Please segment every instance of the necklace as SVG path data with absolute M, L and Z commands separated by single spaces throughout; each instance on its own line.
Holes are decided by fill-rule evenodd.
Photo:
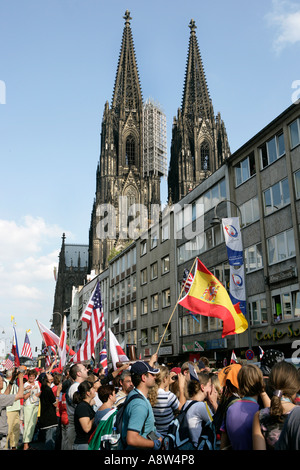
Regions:
M 282 402 L 287 402 L 292 403 L 292 402 L 289 398 L 283 397 L 281 399 Z
M 257 400 L 255 398 L 251 397 L 248 397 L 246 396 L 241 399 L 243 400 L 251 401 L 257 403 Z

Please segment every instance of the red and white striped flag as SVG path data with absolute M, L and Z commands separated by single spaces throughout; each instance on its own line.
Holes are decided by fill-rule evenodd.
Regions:
M 25 337 L 24 344 L 22 349 L 21 356 L 26 357 L 32 359 L 33 357 L 30 343 L 28 335 L 28 334 L 26 331 Z
M 3 366 L 6 370 L 10 370 L 10 369 L 14 368 L 15 364 L 15 359 L 13 354 L 11 353 L 10 352 L 6 360 L 3 364 Z
M 77 353 L 72 357 L 71 361 L 76 362 L 80 362 L 88 360 L 93 356 L 97 342 L 98 342 L 105 337 L 105 326 L 104 317 L 101 298 L 100 285 L 98 281 L 96 287 L 88 303 L 88 306 L 81 319 L 87 322 L 89 326 L 87 333 L 86 338 L 84 342 Z
M 116 338 L 112 332 L 110 328 L 109 331 L 109 344 L 110 352 L 114 370 L 118 367 L 116 365 L 117 363 L 118 362 L 129 362 L 129 358 L 128 358 L 118 342 Z

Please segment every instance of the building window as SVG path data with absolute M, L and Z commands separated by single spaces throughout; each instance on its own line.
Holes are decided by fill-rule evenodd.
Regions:
M 251 152 L 251 154 L 245 158 L 245 159 L 238 163 L 235 169 L 236 186 L 238 186 L 246 181 L 251 177 L 256 174 L 255 163 L 254 152 Z
M 251 325 L 265 324 L 268 323 L 267 312 L 266 301 L 265 297 L 260 299 L 259 298 L 256 300 L 249 300 L 249 309 L 250 321 Z
M 158 327 L 155 327 L 151 328 L 151 343 L 158 343 L 159 337 Z
M 161 230 L 162 232 L 162 242 L 168 239 L 169 237 L 169 225 L 168 223 L 164 225 L 163 225 Z
M 162 304 L 163 308 L 171 305 L 170 292 L 170 287 L 162 292 Z
M 157 293 L 151 296 L 151 311 L 155 311 L 158 310 L 158 295 Z
M 201 146 L 200 152 L 201 158 L 201 169 L 205 171 L 207 171 L 210 169 L 209 166 L 209 160 L 210 151 L 209 146 L 207 142 L 203 142 Z
M 141 332 L 141 346 L 144 346 L 148 344 L 148 338 L 147 327 L 146 329 L 142 329 Z
M 168 325 L 168 327 L 165 323 L 163 326 L 163 327 L 165 334 L 164 333 L 163 343 L 168 343 L 172 341 L 171 330 L 171 324 Z
M 299 118 L 297 119 L 289 125 L 290 143 L 291 149 L 292 149 L 298 145 L 299 145 L 300 141 L 300 122 Z
M 296 198 L 299 199 L 300 197 L 300 170 L 296 172 L 294 176 L 295 186 L 295 190 Z
M 260 148 L 261 166 L 262 169 L 272 163 L 285 154 L 285 150 L 284 137 L 283 133 L 282 133 L 275 136 L 271 139 L 263 144 Z
M 170 259 L 168 254 L 166 257 L 162 258 L 161 265 L 161 273 L 162 275 L 168 272 L 169 272 L 170 268 Z
M 129 136 L 126 140 L 126 164 L 127 166 L 131 166 L 135 164 L 135 141 L 133 137 L 131 136 Z
M 290 321 L 295 319 L 299 321 L 300 315 L 300 295 L 299 291 L 287 291 L 285 292 L 281 292 L 277 294 L 273 294 L 272 299 L 272 307 L 274 322 L 277 323 L 281 321 Z
M 242 216 L 242 225 L 247 225 L 252 223 L 259 219 L 259 211 L 258 198 L 257 196 L 242 204 L 240 207 L 241 212 Z
M 141 285 L 146 284 L 147 282 L 147 268 L 146 268 L 142 270 L 141 273 Z
M 158 263 L 156 262 L 154 263 L 150 266 L 151 274 L 151 280 L 156 279 L 158 276 Z
M 157 246 L 158 242 L 158 238 L 157 233 L 155 233 L 151 235 L 151 249 L 155 248 Z
M 148 300 L 149 299 L 145 298 L 141 300 L 141 314 L 144 315 L 148 313 Z
M 295 243 L 294 238 L 293 229 L 287 230 L 289 231 L 282 232 L 274 236 L 267 239 L 268 254 L 269 264 L 273 264 L 295 256 L 296 252 L 295 251 Z
M 140 247 L 141 248 L 140 253 L 141 256 L 145 255 L 147 252 L 147 248 L 146 241 L 142 241 Z
M 290 196 L 289 189 L 288 180 L 286 177 L 284 180 L 280 181 L 266 190 L 264 193 L 264 208 L 265 216 L 284 206 L 290 203 Z
M 262 246 L 260 242 L 259 244 L 254 245 L 249 247 L 245 249 L 246 269 L 247 273 L 258 269 L 264 268 L 263 267 Z
M 200 202 L 204 204 L 204 212 L 206 212 L 212 208 L 216 206 L 217 203 L 221 200 L 226 198 L 226 186 L 225 179 L 222 179 L 222 180 L 209 190 L 203 194 L 203 196 L 200 200 Z

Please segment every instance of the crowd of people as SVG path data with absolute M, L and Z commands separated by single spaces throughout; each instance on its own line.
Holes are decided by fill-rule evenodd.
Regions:
M 122 422 L 116 448 L 120 450 L 132 450 L 145 449 L 157 451 L 166 451 L 171 425 L 178 416 L 185 416 L 180 425 L 185 427 L 188 437 L 187 445 L 182 449 L 196 450 L 208 423 L 214 434 L 213 450 L 300 450 L 300 370 L 285 360 L 283 354 L 275 350 L 267 350 L 263 356 L 260 367 L 250 363 L 234 363 L 221 369 L 211 368 L 208 360 L 204 357 L 197 362 L 189 362 L 170 368 L 163 364 L 158 364 L 157 355 L 152 356 L 149 362 L 140 360 L 130 364 L 124 364 L 105 375 L 101 367 L 96 369 L 81 363 L 66 367 L 62 374 L 51 367 L 47 370 L 33 370 L 13 369 L 0 374 L 0 449 L 34 449 L 34 442 L 42 442 L 44 450 L 96 450 L 107 449 L 107 442 L 101 438 L 102 429 L 110 436 L 119 410 L 123 407 Z

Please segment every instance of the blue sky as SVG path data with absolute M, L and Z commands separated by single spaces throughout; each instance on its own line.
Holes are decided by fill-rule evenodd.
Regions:
M 26 329 L 31 329 L 32 347 L 40 346 L 41 338 L 36 326 L 36 318 L 49 327 L 52 311 L 55 286 L 53 273 L 61 243 L 61 235 L 65 231 L 68 243 L 87 243 L 91 209 L 95 192 L 95 175 L 99 156 L 101 124 L 105 101 L 111 102 L 124 24 L 123 15 L 127 8 L 131 14 L 131 23 L 143 96 L 145 100 L 150 97 L 160 103 L 167 117 L 168 159 L 170 147 L 172 120 L 181 104 L 190 31 L 188 25 L 193 17 L 197 27 L 196 32 L 215 114 L 220 111 L 225 124 L 232 153 L 290 105 L 300 76 L 299 63 L 300 41 L 300 5 L 294 0 L 271 0 L 244 2 L 233 0 L 208 2 L 201 0 L 153 0 L 149 3 L 143 0 L 113 0 L 109 2 L 97 0 L 15 0 L 11 2 L 0 0 L 0 154 L 1 158 L 0 213 L 0 240 L 1 246 L 0 269 L 0 327 L 7 332 L 0 337 L 11 337 L 10 316 L 15 315 L 19 346 L 22 346 Z M 161 188 L 162 204 L 167 200 L 167 182 L 163 179 Z

